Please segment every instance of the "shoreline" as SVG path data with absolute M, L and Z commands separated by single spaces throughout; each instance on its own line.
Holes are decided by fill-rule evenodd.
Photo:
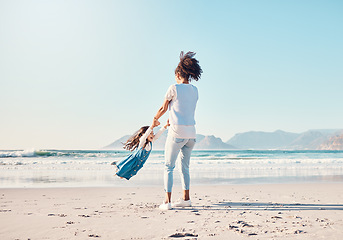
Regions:
M 162 175 L 154 179 L 145 179 L 146 175 L 140 174 L 142 175 L 137 176 L 129 181 L 112 176 L 105 182 L 93 183 L 86 181 L 85 183 L 68 181 L 64 179 L 67 182 L 37 182 L 27 181 L 26 183 L 22 182 L 15 184 L 9 182 L 5 182 L 0 185 L 0 189 L 46 189 L 53 188 L 51 189 L 66 188 L 133 188 L 137 187 L 140 188 L 147 187 L 156 188 L 163 187 L 163 180 Z M 336 184 L 343 183 L 343 175 L 325 175 L 323 176 L 320 175 L 316 176 L 298 176 L 262 177 L 240 178 L 230 178 L 232 179 L 222 178 L 213 179 L 211 178 L 192 178 L 191 185 L 194 186 L 205 186 L 209 187 L 213 186 L 258 185 L 281 184 Z M 179 176 L 174 176 L 175 180 L 174 185 L 175 186 L 180 188 L 181 184 Z
M 229 183 L 225 182 L 221 183 L 219 182 L 206 184 L 204 183 L 191 183 L 191 188 L 212 187 L 225 187 L 254 186 L 285 185 L 298 185 L 329 184 L 327 185 L 336 184 L 342 184 L 343 187 L 343 181 L 309 181 L 293 182 L 298 179 L 294 179 L 294 181 L 289 182 L 285 181 L 265 182 L 259 182 L 253 183 L 249 182 L 235 183 Z M 92 186 L 32 186 L 16 187 L 10 186 L 12 187 L 6 187 L 0 186 L 0 190 L 8 190 L 13 189 L 11 190 L 38 189 L 99 189 L 117 189 L 129 188 L 133 189 L 138 188 L 136 189 L 144 188 L 159 189 L 163 189 L 163 181 L 159 184 L 149 185 L 150 184 L 134 185 L 135 184 L 127 185 L 105 186 L 106 185 Z M 181 184 L 177 182 L 174 182 L 174 188 L 181 188 Z M 323 176 L 318 176 L 321 177 Z M 272 179 L 275 180 L 277 179 Z
M 343 152 L 317 153 L 306 151 L 301 152 L 249 151 L 215 151 L 209 152 L 193 151 L 190 174 L 192 185 L 260 184 L 273 183 L 343 182 Z M 115 170 L 111 164 L 114 161 L 122 160 L 127 154 L 123 152 L 112 152 L 100 153 L 88 151 L 71 152 L 67 151 L 54 151 L 31 157 L 19 157 L 13 158 L 9 157 L 0 159 L 0 187 L 6 188 L 11 187 L 16 188 L 24 187 L 28 188 L 55 187 L 108 187 L 161 186 L 164 178 L 164 157 L 163 152 L 153 152 L 144 166 L 137 175 L 128 182 L 114 176 Z M 179 171 L 178 162 L 175 171 L 176 176 Z M 180 185 L 179 178 L 174 184 Z
M 0 239 L 7 239 L 124 239 L 273 239 L 340 239 L 343 233 L 343 183 L 271 183 L 272 184 L 196 185 L 191 187 L 191 197 L 193 205 L 191 208 L 178 208 L 168 211 L 159 211 L 158 206 L 164 199 L 163 186 L 143 187 L 86 187 L 64 188 L 0 188 Z M 181 196 L 181 186 L 175 186 L 173 190 L 173 201 Z

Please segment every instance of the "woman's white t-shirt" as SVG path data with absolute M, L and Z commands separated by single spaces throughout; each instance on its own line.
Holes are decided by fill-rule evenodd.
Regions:
M 195 118 L 194 120 L 195 110 L 198 98 L 198 90 L 194 85 L 190 84 L 172 84 L 169 88 L 165 96 L 166 100 L 170 101 L 169 106 L 169 117 L 170 127 L 167 135 L 177 138 L 192 139 L 196 139 Z

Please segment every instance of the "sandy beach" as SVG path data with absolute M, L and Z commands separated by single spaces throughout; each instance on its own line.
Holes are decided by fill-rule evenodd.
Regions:
M 343 234 L 343 183 L 307 183 L 301 184 L 232 185 L 202 186 L 193 186 L 191 195 L 194 206 L 187 208 L 175 208 L 169 211 L 160 211 L 157 206 L 162 202 L 164 194 L 162 188 L 157 187 L 107 188 L 37 188 L 27 189 L 23 188 L 5 189 L 0 189 L 0 239 L 141 239 L 341 239 Z M 176 187 L 174 193 L 175 198 L 181 196 L 181 189 Z

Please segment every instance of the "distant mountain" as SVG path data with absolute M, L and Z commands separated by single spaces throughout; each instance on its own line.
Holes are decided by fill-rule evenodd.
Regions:
M 205 136 L 197 133 L 196 138 L 197 144 L 196 142 L 195 149 L 201 150 L 200 149 L 210 150 L 213 149 L 234 149 L 236 148 L 232 146 L 223 142 L 221 139 L 216 137 L 212 135 L 210 136 Z M 123 149 L 123 145 L 122 143 L 126 142 L 130 135 L 127 135 L 122 137 L 110 144 L 104 147 L 103 149 L 112 150 L 121 150 Z M 154 144 L 153 147 L 154 150 L 164 150 L 165 143 L 167 138 L 167 132 L 166 130 Z
M 329 132 L 323 132 L 315 130 L 310 130 L 301 134 L 291 143 L 286 147 L 289 149 L 317 149 L 323 142 L 327 140 L 330 134 Z
M 295 133 L 286 132 L 278 130 L 274 132 L 249 131 L 251 132 L 239 133 L 237 134 L 229 140 L 226 143 L 234 146 L 241 149 L 278 149 L 287 146 L 293 142 L 301 134 Z
M 118 139 L 112 143 L 102 148 L 105 150 L 122 150 L 123 148 L 123 143 L 125 143 L 128 139 L 130 136 L 131 135 L 126 135 Z
M 343 150 L 343 132 L 340 132 L 335 135 L 330 137 L 330 138 L 322 143 L 318 148 L 320 150 Z
M 300 150 L 311 150 L 317 149 L 334 134 L 339 130 L 335 129 L 319 129 L 317 130 L 310 130 L 303 133 L 294 133 L 286 132 L 279 130 L 272 132 L 258 132 L 254 131 L 236 134 L 235 136 L 225 143 L 232 145 L 241 149 L 277 149 Z
M 237 149 L 233 146 L 225 143 L 220 139 L 222 138 L 218 138 L 212 135 L 208 136 L 204 136 L 201 140 L 198 138 L 197 139 L 198 142 L 196 143 L 195 148 L 196 149 L 202 149 L 206 150 L 217 149 Z
M 340 140 L 343 134 L 343 130 L 331 129 L 327 130 L 323 129 L 314 130 L 316 129 L 300 133 L 293 133 L 280 130 L 272 132 L 251 131 L 237 134 L 225 143 L 221 139 L 211 135 L 207 136 L 199 134 L 196 137 L 197 142 L 194 148 L 200 150 L 231 149 L 276 149 L 299 150 L 331 149 L 340 149 Z M 127 135 L 104 147 L 104 149 L 112 149 L 116 150 L 123 149 L 123 143 L 131 136 Z M 154 143 L 153 150 L 163 150 L 167 136 L 167 131 L 165 131 L 161 137 Z

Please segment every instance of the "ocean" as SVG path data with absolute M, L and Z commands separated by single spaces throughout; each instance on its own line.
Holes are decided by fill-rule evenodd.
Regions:
M 121 179 L 115 176 L 115 167 L 110 163 L 123 159 L 130 152 L 126 151 L 82 150 L 0 150 L 0 188 L 35 188 L 68 187 L 122 187 L 145 186 L 163 186 L 164 151 L 153 151 L 143 168 L 130 180 Z M 193 150 L 190 167 L 191 179 L 191 184 L 197 185 L 226 184 L 254 184 L 320 182 L 343 182 L 343 151 L 301 151 L 267 150 Z M 176 166 L 174 177 L 174 185 L 181 186 L 179 172 Z

